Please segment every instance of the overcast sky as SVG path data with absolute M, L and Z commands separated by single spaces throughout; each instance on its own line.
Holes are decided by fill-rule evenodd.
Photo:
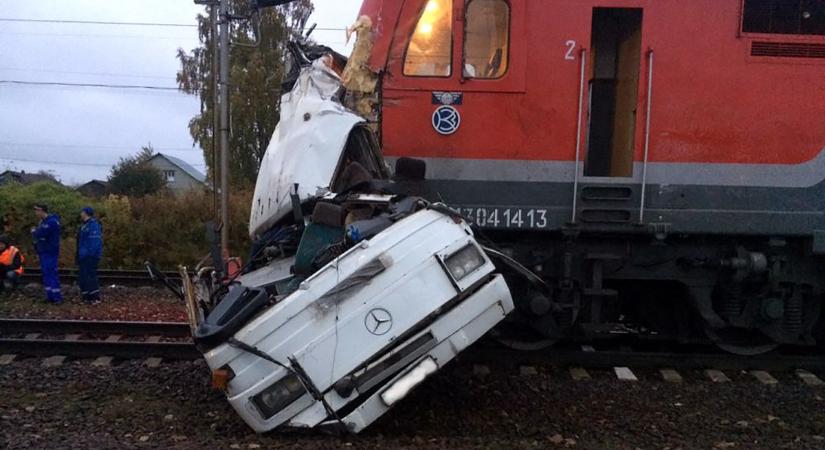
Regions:
M 186 125 L 199 109 L 199 99 L 171 90 L 130 89 L 0 83 L 0 170 L 49 171 L 68 184 L 80 184 L 92 179 L 105 179 L 111 167 L 120 157 L 130 155 L 149 143 L 158 151 L 182 158 L 204 172 L 205 168 L 201 150 L 194 147 Z M 178 48 L 190 50 L 198 44 L 195 27 L 127 26 L 6 21 L 2 19 L 68 20 L 195 24 L 195 16 L 203 10 L 188 0 L 0 0 L 0 80 L 7 81 L 131 85 L 174 87 L 178 62 L 175 56 Z M 315 0 L 316 11 L 310 21 L 318 23 L 319 28 L 346 28 L 356 17 L 361 0 Z M 339 30 L 319 31 L 313 33 L 316 39 L 346 53 L 344 32 Z

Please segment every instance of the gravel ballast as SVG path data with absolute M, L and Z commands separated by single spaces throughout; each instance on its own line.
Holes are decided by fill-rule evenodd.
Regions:
M 774 374 L 781 381 L 775 385 L 762 385 L 744 373 L 731 373 L 732 382 L 719 384 L 707 381 L 698 370 L 683 372 L 684 383 L 665 383 L 656 372 L 637 372 L 640 382 L 619 382 L 611 371 L 590 371 L 592 380 L 573 381 L 565 368 L 541 367 L 527 375 L 512 368 L 490 365 L 488 374 L 460 361 L 439 372 L 360 436 L 336 436 L 300 433 L 256 435 L 237 416 L 220 392 L 211 390 L 204 361 L 166 363 L 150 370 L 139 361 L 126 361 L 107 368 L 91 367 L 90 360 L 71 361 L 57 368 L 43 368 L 40 359 L 18 360 L 0 368 L 0 448 L 243 448 L 541 448 L 718 448 L 810 449 L 825 448 L 825 390 L 804 385 L 791 374 Z
M 106 286 L 102 288 L 102 303 L 88 306 L 81 300 L 79 291 L 74 285 L 63 286 L 64 302 L 58 305 L 47 303 L 42 292 L 42 287 L 34 284 L 20 288 L 11 294 L 0 295 L 0 317 L 13 318 L 80 320 L 150 321 L 170 321 L 175 322 L 186 321 L 186 314 L 183 302 L 166 289 L 151 287 L 136 287 Z

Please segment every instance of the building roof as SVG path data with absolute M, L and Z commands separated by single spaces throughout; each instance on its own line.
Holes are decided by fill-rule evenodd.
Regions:
M 178 158 L 170 156 L 166 154 L 161 153 L 157 153 L 148 161 L 150 161 L 156 158 L 161 157 L 165 159 L 174 165 L 178 167 L 186 173 L 199 182 L 204 183 L 206 182 L 206 176 L 188 163 Z
M 106 181 L 94 179 L 78 187 L 78 189 L 85 186 L 96 184 L 106 187 L 108 184 Z
M 0 173 L 0 179 L 9 177 L 21 184 L 26 185 L 44 181 L 56 183 L 60 183 L 52 176 L 47 174 L 35 173 L 27 173 L 23 171 L 18 172 L 9 170 Z

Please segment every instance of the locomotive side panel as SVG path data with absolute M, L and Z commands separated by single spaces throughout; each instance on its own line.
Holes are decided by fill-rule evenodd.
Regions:
M 495 241 L 548 282 L 548 288 L 517 287 L 518 310 L 536 331 L 549 338 L 609 329 L 630 315 L 638 323 L 685 338 L 696 325 L 709 338 L 732 352 L 759 353 L 778 343 L 811 344 L 825 335 L 816 329 L 823 299 L 822 272 L 815 255 L 825 254 L 825 133 L 821 121 L 825 108 L 825 9 L 808 9 L 809 3 L 777 0 L 771 8 L 753 9 L 756 0 L 603 0 L 591 2 L 576 0 L 366 0 L 363 12 L 374 17 L 375 50 L 369 63 L 381 76 L 381 130 L 385 156 L 426 159 L 428 186 L 433 197 L 460 207 L 463 214 L 490 232 Z M 791 7 L 792 14 L 773 18 L 772 12 Z
M 632 222 L 642 206 L 642 176 L 644 172 L 648 221 L 663 223 L 674 232 L 808 235 L 823 227 L 821 184 L 825 171 L 820 161 L 825 144 L 825 128 L 818 123 L 825 107 L 825 81 L 821 78 L 822 61 L 815 58 L 751 57 L 752 47 L 762 42 L 825 43 L 823 36 L 798 36 L 740 33 L 742 4 L 739 0 L 694 2 L 622 0 L 593 3 L 565 0 L 549 2 L 505 2 L 509 19 L 506 68 L 495 79 L 481 79 L 468 75 L 465 58 L 476 30 L 470 30 L 472 3 L 435 0 L 403 2 L 394 31 L 383 30 L 376 42 L 391 38 L 383 82 L 382 137 L 387 156 L 411 156 L 428 160 L 428 177 L 443 199 L 466 207 L 485 226 L 523 229 L 525 221 L 501 220 L 500 215 L 516 216 L 521 210 L 548 216 L 527 227 L 557 229 L 588 214 L 589 222 L 601 229 Z M 599 49 L 592 41 L 596 10 L 614 11 L 619 8 L 643 14 L 638 47 L 637 97 L 629 130 L 632 166 L 618 177 L 585 177 L 592 137 L 591 122 L 598 118 L 593 102 L 598 74 Z M 427 75 L 404 72 L 418 27 L 429 20 L 452 38 L 447 48 L 449 70 Z M 441 134 L 433 125 L 435 111 L 444 105 L 435 93 L 448 92 L 459 101 L 451 106 L 461 119 L 454 130 Z M 623 184 L 627 190 L 608 209 L 583 193 L 580 187 Z M 653 92 L 648 130 L 646 113 L 648 88 Z M 649 157 L 645 165 L 645 139 L 649 129 Z M 437 18 L 437 10 L 449 10 L 449 19 Z M 586 214 L 579 210 L 589 202 L 594 205 Z M 581 153 L 576 164 L 577 135 Z M 493 5 L 495 0 L 475 0 Z

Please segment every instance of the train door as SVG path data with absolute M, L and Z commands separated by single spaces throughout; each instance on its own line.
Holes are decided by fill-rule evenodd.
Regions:
M 642 23 L 642 9 L 630 8 L 594 8 L 592 20 L 591 52 L 592 56 L 592 71 L 589 86 L 589 116 L 586 159 L 584 169 L 585 176 L 602 177 L 633 177 L 633 163 L 637 118 L 638 91 L 641 59 Z
M 582 84 L 584 88 L 581 101 L 585 101 L 583 169 L 577 170 L 574 184 L 573 223 L 588 223 L 595 227 L 625 226 L 634 223 L 634 213 L 639 210 L 638 222 L 642 221 L 643 187 L 638 187 L 638 180 L 644 180 L 644 167 L 634 174 L 634 162 L 639 151 L 641 128 L 644 124 L 644 112 L 639 113 L 639 105 L 643 105 L 640 89 L 644 63 L 642 55 L 643 8 L 622 8 L 594 7 L 592 11 L 592 22 L 588 70 L 582 67 Z

